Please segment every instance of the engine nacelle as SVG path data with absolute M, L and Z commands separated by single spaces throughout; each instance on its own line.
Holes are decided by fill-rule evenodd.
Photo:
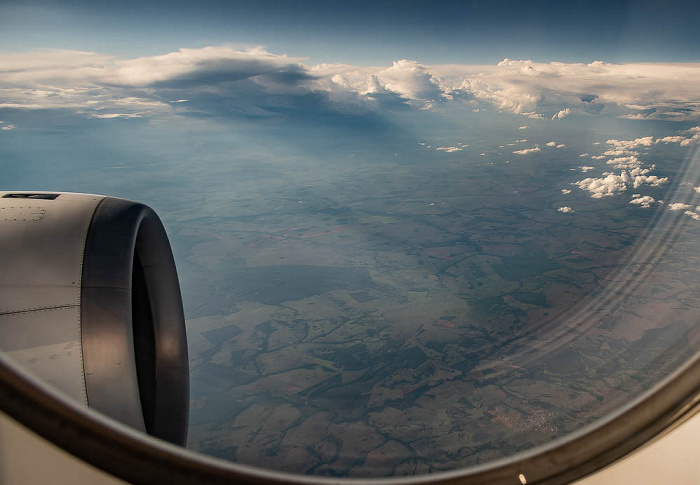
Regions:
M 147 206 L 127 200 L 87 194 L 28 192 L 0 192 L 0 348 L 30 371 L 78 401 L 132 427 L 176 444 L 186 444 L 189 398 L 189 375 L 185 327 L 179 284 L 168 238 L 158 216 Z

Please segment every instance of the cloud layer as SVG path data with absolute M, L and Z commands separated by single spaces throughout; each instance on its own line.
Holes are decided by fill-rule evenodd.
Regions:
M 496 65 L 424 65 L 412 60 L 398 60 L 390 66 L 364 67 L 340 64 L 305 65 L 303 59 L 270 53 L 263 48 L 239 49 L 227 46 L 180 50 L 162 55 L 129 59 L 121 59 L 96 53 L 59 50 L 0 55 L 0 108 L 25 109 L 69 109 L 80 115 L 104 119 L 182 114 L 258 117 L 294 116 L 323 113 L 367 115 L 389 109 L 437 109 L 442 103 L 465 102 L 472 104 L 474 109 L 493 108 L 533 118 L 563 121 L 570 116 L 605 113 L 613 116 L 681 121 L 700 119 L 700 63 L 670 64 L 548 63 L 506 59 Z M 691 133 L 685 138 L 667 137 L 659 142 L 683 144 L 700 133 Z M 627 155 L 634 147 L 611 144 L 609 151 Z

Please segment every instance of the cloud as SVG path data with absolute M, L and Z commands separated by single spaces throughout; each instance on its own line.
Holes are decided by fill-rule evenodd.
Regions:
M 455 152 L 462 151 L 462 148 L 460 147 L 455 146 L 452 146 L 448 147 L 437 147 L 436 150 L 440 151 L 444 151 L 447 153 L 451 153 Z
M 561 193 L 567 195 L 565 194 L 570 194 L 571 192 L 571 190 L 569 189 L 561 189 Z
M 669 181 L 667 177 L 660 178 L 660 177 L 653 175 L 635 175 L 633 170 L 632 172 L 633 180 L 632 185 L 635 189 L 642 185 L 648 185 L 652 187 L 658 187 L 665 184 Z
M 595 169 L 595 167 L 591 166 L 581 166 L 583 167 L 579 167 L 581 171 L 585 173 L 587 172 Z
M 521 130 L 527 129 L 529 127 L 526 125 L 521 125 L 523 126 L 519 126 L 518 129 Z
M 660 143 L 662 142 L 667 144 L 670 143 L 680 143 L 687 139 L 683 136 L 667 136 L 663 138 L 661 138 L 656 140 L 656 143 Z
M 561 110 L 552 116 L 552 120 L 558 119 L 562 119 L 570 115 L 571 113 L 571 109 L 569 108 L 564 108 L 566 109 Z
M 523 143 L 527 142 L 527 139 L 520 139 L 515 141 L 517 142 L 515 143 Z
M 612 146 L 615 150 L 631 151 L 639 147 L 651 147 L 654 143 L 654 138 L 651 136 L 647 136 L 645 137 L 641 137 L 634 140 L 624 140 L 610 139 L 606 141 L 607 144 Z
M 428 65 L 404 59 L 379 67 L 332 64 L 308 65 L 305 59 L 272 53 L 261 47 L 241 49 L 230 46 L 209 46 L 196 49 L 185 48 L 160 55 L 127 59 L 98 53 L 63 50 L 49 50 L 0 55 L 0 108 L 31 109 L 66 109 L 85 117 L 108 113 L 137 114 L 144 117 L 184 116 L 254 117 L 259 118 L 286 116 L 315 118 L 333 114 L 348 116 L 382 116 L 389 110 L 416 109 L 439 109 L 444 103 L 468 102 L 472 110 L 495 109 L 542 120 L 544 112 L 555 113 L 558 120 L 573 112 L 677 121 L 700 120 L 700 64 L 611 64 L 598 61 L 590 64 L 553 62 L 549 63 L 506 59 L 495 65 Z M 631 151 L 629 146 L 610 146 L 611 151 Z M 700 132 L 688 132 L 687 141 Z M 615 153 L 611 156 L 624 156 L 630 153 Z
M 592 159 L 599 160 L 607 158 L 607 156 L 603 155 L 597 155 L 595 156 L 591 156 Z
M 611 159 L 606 162 L 607 165 L 611 165 L 615 168 L 622 169 L 631 169 L 640 167 L 642 163 L 636 156 L 629 156 L 625 157 L 622 157 Z
M 583 153 L 579 155 L 579 157 L 584 158 L 589 156 L 589 154 L 587 153 Z
M 589 178 L 573 183 L 583 190 L 591 192 L 591 198 L 601 198 L 611 196 L 617 192 L 626 191 L 629 180 L 629 176 L 623 171 L 620 175 L 610 174 L 600 178 Z
M 541 149 L 537 146 L 535 146 L 535 147 L 527 149 L 517 150 L 511 153 L 521 155 L 533 153 L 541 151 Z
M 643 208 L 650 208 L 651 204 L 655 202 L 654 198 L 650 196 L 641 196 L 640 194 L 636 194 L 632 197 L 637 197 L 632 199 L 629 203 L 638 205 Z
M 688 215 L 688 216 L 697 221 L 700 220 L 700 214 L 697 213 L 692 211 L 686 211 L 685 210 L 684 215 Z
M 555 146 L 557 147 L 555 148 L 563 148 L 567 146 L 564 144 L 560 144 Z
M 668 204 L 668 208 L 670 211 L 674 211 L 685 210 L 691 208 L 692 206 L 688 204 L 682 203 L 670 203 L 672 204 Z
M 5 124 L 5 122 L 4 121 L 0 121 L 0 130 L 7 131 L 8 131 L 12 130 L 16 128 L 14 124 Z
M 102 114 L 94 114 L 90 116 L 97 118 L 105 119 L 126 118 L 126 119 L 133 118 L 139 118 L 143 117 L 139 114 L 133 113 L 106 113 Z
M 554 147 L 558 144 L 556 142 L 552 141 L 551 142 L 547 142 L 545 145 L 550 147 Z
M 557 208 L 558 212 L 567 213 L 573 213 L 575 212 L 572 208 L 567 206 L 562 206 L 564 207 Z
M 696 126 L 691 128 L 687 130 L 683 130 L 678 133 L 685 135 L 692 135 L 689 137 L 680 135 L 668 136 L 661 138 L 657 139 L 655 143 L 663 143 L 667 144 L 672 143 L 677 143 L 681 146 L 690 146 L 696 142 L 700 141 L 700 126 Z

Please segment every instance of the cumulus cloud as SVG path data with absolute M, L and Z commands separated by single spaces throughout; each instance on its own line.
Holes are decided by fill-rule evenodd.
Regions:
M 662 142 L 667 144 L 670 143 L 680 143 L 687 139 L 683 136 L 667 136 L 656 140 L 656 143 L 660 143 Z
M 639 194 L 634 194 L 634 199 L 630 200 L 630 204 L 634 204 L 639 206 L 643 208 L 650 208 L 655 201 L 654 197 L 648 196 L 642 196 Z
M 455 152 L 462 151 L 462 148 L 460 147 L 454 146 L 451 146 L 447 147 L 437 147 L 436 150 L 441 151 L 443 151 L 447 153 L 451 153 Z
M 682 146 L 690 146 L 696 142 L 700 141 L 700 125 L 686 130 L 679 131 L 682 135 L 667 136 L 656 140 L 656 143 L 663 143 L 667 144 L 672 143 L 676 143 Z M 689 136 L 682 136 L 684 135 L 691 135 Z
M 552 116 L 552 120 L 558 119 L 562 119 L 570 115 L 571 113 L 571 109 L 569 108 L 564 108 L 566 109 L 561 110 Z
M 635 189 L 643 185 L 648 185 L 652 187 L 658 187 L 665 184 L 669 181 L 667 177 L 661 178 L 655 175 L 646 175 L 644 174 L 638 175 L 631 171 L 633 179 L 632 185 Z
M 579 167 L 581 171 L 585 173 L 587 172 L 595 169 L 595 167 L 591 166 L 583 166 Z
M 693 219 L 697 221 L 700 220 L 700 214 L 697 213 L 692 211 L 685 211 L 684 214 L 687 215 Z
M 584 158 L 589 156 L 589 154 L 587 153 L 583 153 L 579 155 L 579 157 Z
M 616 149 L 630 151 L 642 146 L 647 147 L 654 145 L 654 138 L 651 136 L 647 136 L 645 137 L 641 137 L 634 140 L 624 140 L 610 139 L 605 142 L 610 145 Z
M 521 130 L 527 129 L 529 127 L 526 125 L 521 125 L 523 126 L 519 126 L 518 129 Z
M 567 206 L 562 206 L 564 207 L 557 208 L 558 212 L 567 213 L 571 213 L 575 212 L 572 208 Z
M 607 158 L 607 156 L 603 155 L 594 155 L 596 156 L 591 156 L 592 159 L 599 160 Z
M 640 167 L 642 162 L 635 156 L 629 156 L 627 157 L 622 157 L 611 159 L 606 162 L 607 165 L 611 165 L 615 168 L 622 169 L 629 169 L 636 168 Z
M 611 173 L 599 178 L 589 178 L 573 183 L 583 190 L 591 191 L 591 198 L 601 198 L 611 196 L 618 192 L 627 190 L 627 185 L 629 181 L 629 176 L 623 171 L 619 176 Z
M 692 206 L 688 204 L 682 203 L 670 203 L 672 204 L 668 204 L 668 208 L 670 211 L 674 211 L 685 210 L 691 208 Z
M 571 192 L 571 190 L 569 189 L 561 189 L 562 194 L 570 194 Z
M 550 147 L 554 147 L 558 144 L 556 142 L 552 141 L 551 142 L 547 142 L 545 145 Z
M 538 152 L 542 150 L 537 146 L 535 146 L 535 147 L 527 149 L 518 150 L 511 152 L 514 154 L 523 155 Z
M 564 144 L 560 144 L 555 146 L 557 147 L 555 148 L 563 148 L 567 146 Z

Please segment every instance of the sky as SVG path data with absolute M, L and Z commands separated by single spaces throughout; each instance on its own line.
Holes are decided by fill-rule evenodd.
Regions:
M 226 44 L 245 46 L 263 45 L 273 52 L 307 58 L 311 63 L 336 62 L 364 65 L 384 64 L 404 58 L 424 63 L 496 63 L 504 58 L 531 59 L 538 61 L 589 62 L 600 59 L 610 62 L 667 61 L 698 61 L 700 3 L 690 0 L 649 1 L 645 0 L 605 1 L 538 0 L 534 1 L 457 1 L 435 2 L 393 1 L 306 1 L 264 0 L 191 2 L 182 0 L 145 2 L 133 0 L 110 2 L 32 0 L 2 1 L 0 5 L 0 50 L 4 52 L 46 48 L 93 51 L 128 57 L 161 54 L 185 47 L 194 48 Z

